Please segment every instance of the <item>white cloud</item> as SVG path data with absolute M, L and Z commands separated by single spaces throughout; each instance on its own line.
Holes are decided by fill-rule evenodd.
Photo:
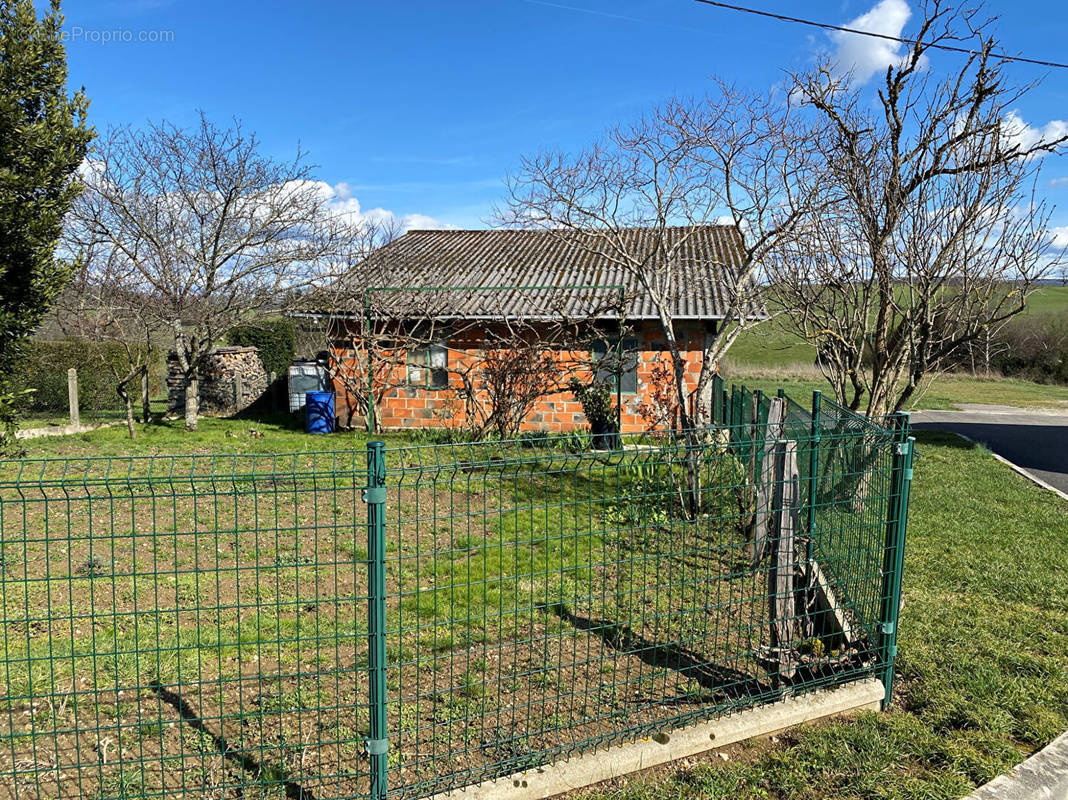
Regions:
M 1050 229 L 1050 241 L 1053 246 L 1060 248 L 1068 248 L 1068 226 L 1063 226 L 1059 227 L 1054 227 Z
M 1068 135 L 1068 120 L 1052 120 L 1043 126 L 1035 127 L 1025 122 L 1016 111 L 1012 111 L 1005 117 L 1004 128 L 1005 132 L 1023 149 L 1032 147 L 1041 141 L 1055 140 Z M 1068 179 L 1061 179 L 1054 181 L 1051 185 L 1057 185 L 1061 182 L 1068 183 Z
M 1059 177 L 1051 180 L 1048 184 L 1049 188 L 1053 188 L 1068 187 L 1068 177 Z
M 842 76 L 849 73 L 857 83 L 865 83 L 877 73 L 884 71 L 891 65 L 900 63 L 904 55 L 901 43 L 857 34 L 837 31 L 829 34 L 837 46 L 833 58 Z M 847 23 L 844 27 L 900 38 L 912 11 L 905 0 L 880 0 L 871 10 Z
M 425 214 L 415 213 L 399 215 L 392 211 L 379 207 L 364 210 L 358 199 L 354 196 L 350 185 L 344 181 L 333 186 L 321 181 L 316 184 L 331 211 L 356 226 L 361 226 L 371 223 L 382 225 L 391 224 L 399 228 L 402 233 L 414 229 L 447 229 L 457 227 L 442 222 Z

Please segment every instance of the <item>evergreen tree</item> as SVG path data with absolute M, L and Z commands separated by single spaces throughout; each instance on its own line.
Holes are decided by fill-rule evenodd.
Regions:
M 95 134 L 86 122 L 88 102 L 83 91 L 67 96 L 67 64 L 61 29 L 60 0 L 52 0 L 50 10 L 39 20 L 31 0 L 0 0 L 0 450 L 13 450 L 16 401 L 19 395 L 18 364 L 24 343 L 71 275 L 71 265 L 55 255 L 66 211 L 81 189 L 76 173 Z

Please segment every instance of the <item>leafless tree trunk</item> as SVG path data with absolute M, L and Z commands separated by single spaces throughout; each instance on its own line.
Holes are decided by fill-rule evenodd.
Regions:
M 792 96 L 813 113 L 824 134 L 817 139 L 824 169 L 825 214 L 814 216 L 770 265 L 777 300 L 795 330 L 817 346 L 819 365 L 841 403 L 876 416 L 904 408 L 926 378 L 1021 311 L 1033 283 L 1057 262 L 1049 257 L 1048 209 L 1033 200 L 1032 189 L 1041 156 L 1061 150 L 1067 139 L 1024 141 L 1013 108 L 1031 86 L 1013 87 L 1003 73 L 1002 48 L 994 37 L 991 22 L 939 0 L 929 0 L 908 55 L 888 68 L 875 104 L 829 64 L 795 77 Z M 940 74 L 928 63 L 930 48 L 948 42 L 973 51 L 954 72 Z

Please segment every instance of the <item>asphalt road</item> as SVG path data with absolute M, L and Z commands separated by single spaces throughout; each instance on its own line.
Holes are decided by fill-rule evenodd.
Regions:
M 976 406 L 966 406 L 960 411 L 923 411 L 912 414 L 913 427 L 919 429 L 936 429 L 962 434 L 985 445 L 991 450 L 1061 491 L 1068 493 L 1068 413 L 1039 411 L 999 406 Z

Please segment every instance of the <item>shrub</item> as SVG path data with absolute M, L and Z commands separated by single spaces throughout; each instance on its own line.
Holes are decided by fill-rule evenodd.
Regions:
M 569 389 L 581 404 L 593 435 L 593 445 L 595 449 L 616 449 L 620 444 L 616 409 L 613 392 L 607 382 L 597 381 L 588 384 L 574 377 L 569 384 Z
M 293 360 L 295 348 L 294 342 L 295 336 L 294 325 L 290 320 L 274 319 L 241 326 L 230 331 L 227 338 L 228 344 L 232 346 L 256 347 L 265 370 L 269 375 L 272 371 L 279 377 L 285 376 Z
M 616 411 L 612 389 L 607 382 L 596 381 L 588 384 L 574 377 L 569 384 L 569 389 L 581 404 L 588 422 L 594 430 L 604 429 L 614 425 L 616 421 Z
M 39 412 L 65 412 L 69 409 L 67 370 L 72 367 L 78 371 L 79 405 L 82 410 L 106 410 L 121 409 L 123 404 L 116 390 L 116 380 L 107 364 L 113 364 L 120 373 L 126 373 L 128 363 L 125 348 L 118 342 L 100 343 L 77 339 L 55 341 L 33 340 L 27 344 L 22 369 L 23 379 L 22 388 L 35 390 L 27 396 L 20 407 Z
M 1014 319 L 997 334 L 991 366 L 1007 377 L 1018 377 L 1045 383 L 1068 383 L 1068 316 L 1056 314 L 1046 314 Z

